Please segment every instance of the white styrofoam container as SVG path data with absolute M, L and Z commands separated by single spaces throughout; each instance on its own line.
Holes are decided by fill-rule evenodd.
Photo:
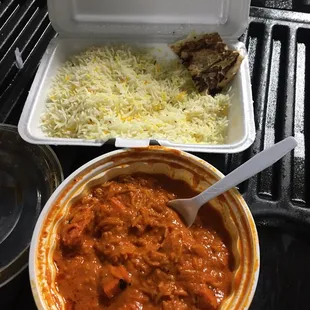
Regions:
M 28 142 L 37 144 L 101 146 L 107 140 L 95 140 L 59 138 L 47 137 L 40 128 L 40 118 L 46 106 L 47 95 L 53 79 L 60 65 L 73 55 L 92 45 L 102 45 L 120 41 L 136 45 L 159 47 L 163 53 L 157 57 L 176 57 L 166 44 L 174 42 L 192 32 L 210 32 L 217 31 L 229 46 L 241 52 L 244 57 L 240 70 L 232 82 L 229 89 L 232 95 L 232 102 L 229 112 L 229 125 L 226 143 L 221 145 L 199 144 L 176 144 L 171 141 L 159 140 L 154 137 L 142 140 L 126 139 L 115 137 L 115 146 L 120 147 L 139 147 L 148 146 L 151 140 L 156 140 L 160 145 L 173 147 L 188 151 L 219 153 L 233 153 L 240 152 L 246 149 L 255 141 L 255 127 L 248 58 L 245 45 L 237 40 L 245 30 L 248 24 L 250 0 L 120 0 L 48 0 L 49 16 L 53 26 L 59 35 L 51 41 L 42 59 L 24 107 L 18 126 L 19 133 L 23 139 Z

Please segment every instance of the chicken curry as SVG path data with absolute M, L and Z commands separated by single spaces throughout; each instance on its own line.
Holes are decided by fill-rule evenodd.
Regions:
M 163 175 L 134 174 L 121 176 L 93 188 L 71 206 L 68 214 L 58 227 L 57 243 L 54 255 L 54 261 L 57 267 L 56 284 L 58 290 L 65 302 L 66 310 L 107 309 L 133 310 L 144 309 L 182 310 L 189 309 L 218 309 L 223 301 L 230 293 L 235 261 L 231 249 L 231 238 L 225 228 L 220 214 L 210 206 L 203 207 L 195 223 L 191 228 L 187 228 L 177 214 L 166 205 L 170 199 L 191 197 L 197 194 L 185 182 L 173 180 Z

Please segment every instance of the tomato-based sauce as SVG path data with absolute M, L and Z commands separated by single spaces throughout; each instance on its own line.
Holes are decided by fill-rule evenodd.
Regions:
M 57 267 L 56 284 L 65 301 L 66 309 L 84 310 L 89 309 L 161 309 L 168 310 L 197 309 L 218 309 L 226 296 L 230 294 L 234 267 L 234 259 L 231 249 L 231 239 L 225 228 L 220 214 L 210 206 L 203 207 L 196 221 L 191 228 L 187 228 L 177 214 L 166 205 L 170 199 L 191 197 L 197 194 L 184 182 L 173 180 L 163 175 L 137 174 L 122 176 L 93 188 L 81 199 L 71 206 L 69 213 L 59 226 L 57 238 L 57 244 L 54 254 L 54 260 Z

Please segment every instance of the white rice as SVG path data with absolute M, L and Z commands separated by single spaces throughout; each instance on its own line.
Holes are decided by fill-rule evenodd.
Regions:
M 220 144 L 225 142 L 228 123 L 227 114 L 230 101 L 230 96 L 220 94 L 214 97 L 198 93 L 187 70 L 176 60 L 161 60 L 155 57 L 149 49 L 137 49 L 127 46 L 105 46 L 103 47 L 92 47 L 67 61 L 59 70 L 49 93 L 46 110 L 42 116 L 42 130 L 50 137 L 96 139 L 105 139 L 119 137 L 141 139 L 145 138 L 166 139 L 176 143 L 197 144 Z

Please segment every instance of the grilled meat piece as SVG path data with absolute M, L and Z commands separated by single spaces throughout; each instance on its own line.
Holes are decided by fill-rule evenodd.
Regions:
M 209 94 L 214 95 L 222 91 L 225 86 L 231 81 L 239 69 L 243 58 L 238 51 L 230 50 L 224 42 L 218 33 L 209 33 L 197 38 L 196 37 L 176 42 L 175 44 L 170 45 L 170 47 L 178 56 L 191 75 L 199 92 L 203 92 L 205 91 Z

